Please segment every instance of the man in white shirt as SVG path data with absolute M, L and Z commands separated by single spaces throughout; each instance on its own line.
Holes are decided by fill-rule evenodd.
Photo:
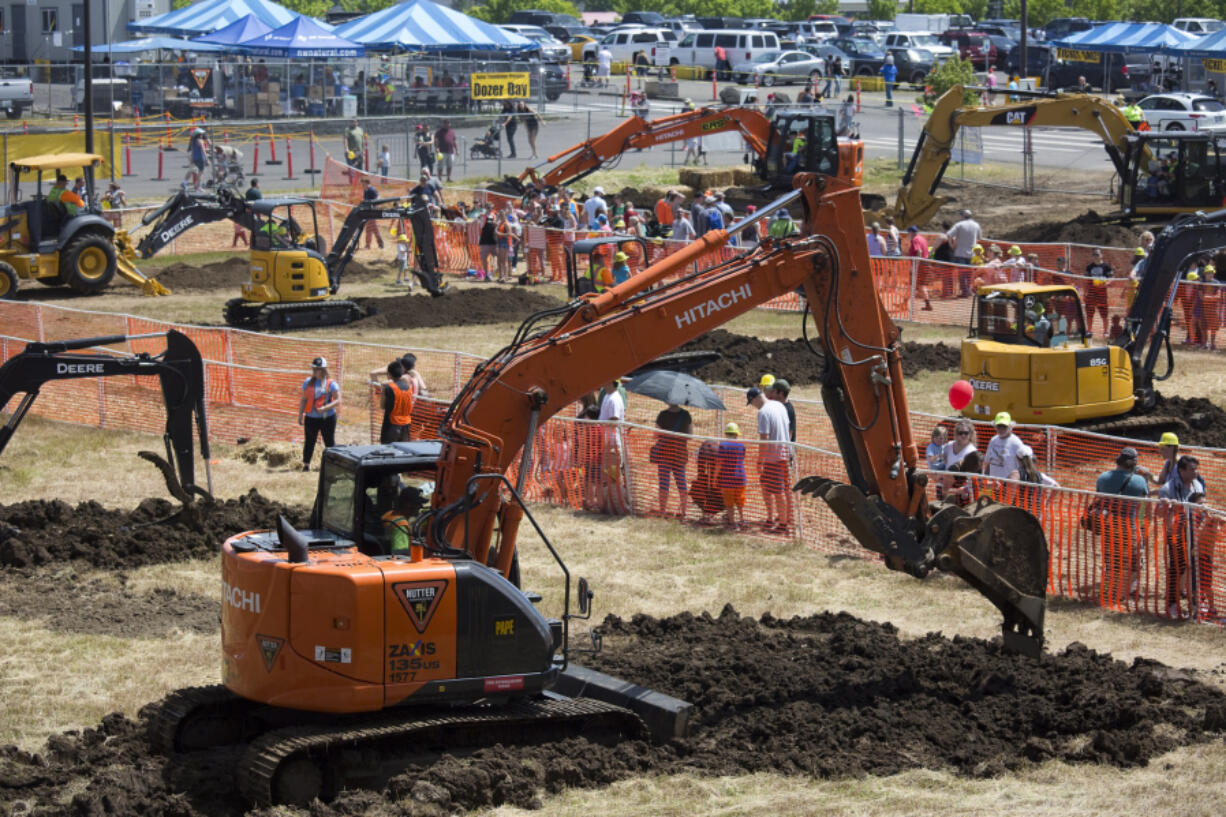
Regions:
M 696 232 L 692 223 L 690 211 L 683 207 L 679 212 L 679 218 L 674 224 L 672 238 L 675 240 L 685 242 L 692 242 L 696 237 Z
M 608 215 L 608 209 L 607 204 L 603 197 L 604 192 L 602 187 L 598 186 L 593 189 L 592 194 L 583 203 L 585 218 L 588 224 L 592 229 L 596 229 L 596 218 L 602 212 Z
M 625 422 L 625 403 L 619 391 L 620 383 L 615 379 L 606 386 L 606 394 L 602 402 L 599 419 L 603 421 L 610 421 Z
M 1015 470 L 1019 457 L 1027 446 L 1013 433 L 1014 422 L 1009 412 L 1000 412 L 995 416 L 996 435 L 988 444 L 984 460 L 984 473 L 992 478 L 1008 479 Z
M 951 227 L 946 237 L 952 248 L 952 263 L 969 267 L 974 245 L 979 242 L 982 236 L 982 230 L 979 224 L 972 218 L 972 212 L 966 208 L 959 212 L 960 220 Z M 960 286 L 960 297 L 970 297 L 970 268 L 959 272 Z
M 783 404 L 775 400 L 768 400 L 761 388 L 753 387 L 747 391 L 747 404 L 752 405 L 758 410 L 758 425 L 759 439 L 767 442 L 758 446 L 758 461 L 760 480 L 766 507 L 766 529 L 784 533 L 789 532 L 792 519 L 792 497 L 790 489 L 790 432 L 787 412 Z

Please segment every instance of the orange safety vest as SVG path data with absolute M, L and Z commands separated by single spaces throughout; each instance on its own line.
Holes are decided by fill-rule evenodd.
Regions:
M 665 226 L 671 226 L 675 220 L 675 214 L 671 204 L 662 198 L 656 203 L 655 212 L 658 223 Z
M 411 386 L 401 387 L 396 381 L 389 384 L 393 391 L 394 402 L 389 415 L 389 423 L 396 426 L 405 426 L 410 424 L 412 419 L 412 412 L 415 400 L 415 396 Z
M 309 414 L 310 412 L 319 411 L 321 407 L 330 401 L 334 382 L 331 378 L 328 378 L 323 385 L 323 393 L 316 395 L 314 383 L 316 382 L 314 377 L 309 377 L 303 386 L 303 390 L 306 401 L 306 408 L 303 414 Z M 335 412 L 335 407 L 329 410 Z

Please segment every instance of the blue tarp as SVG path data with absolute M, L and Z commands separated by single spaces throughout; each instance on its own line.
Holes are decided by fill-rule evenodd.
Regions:
M 159 50 L 192 51 L 197 52 L 215 52 L 227 50 L 222 46 L 209 43 L 199 43 L 188 40 L 169 37 L 151 37 L 111 43 L 109 47 L 104 44 L 93 44 L 91 51 L 95 54 L 104 53 L 123 54 L 138 53 Z M 84 46 L 76 46 L 71 49 L 75 52 L 84 52 Z
M 1198 58 L 1216 58 L 1221 59 L 1226 58 L 1226 29 L 1221 30 L 1176 46 L 1168 51 L 1173 55 Z
M 1050 46 L 1074 50 L 1118 53 L 1168 50 L 1182 43 L 1196 39 L 1194 35 L 1164 24 L 1115 22 L 1084 31 L 1078 32 L 1060 40 L 1051 41 Z
M 401 3 L 347 22 L 335 28 L 337 34 L 376 50 L 387 50 L 398 48 L 409 51 L 430 52 L 492 51 L 519 52 L 538 48 L 536 42 L 428 0 L 408 0 Z
M 363 46 L 337 35 L 329 28 L 309 17 L 302 16 L 285 25 L 240 43 L 239 47 L 243 52 L 258 56 L 285 58 L 351 58 L 364 56 L 365 50 Z
M 193 38 L 192 42 L 201 43 L 211 43 L 221 45 L 234 45 L 267 33 L 273 29 L 256 17 L 249 14 L 218 30 L 208 34 Z
M 191 5 L 153 17 L 141 22 L 132 22 L 127 25 L 128 30 L 136 33 L 192 36 L 210 33 L 225 27 L 250 14 L 272 29 L 286 24 L 297 18 L 298 14 L 270 0 L 199 0 Z

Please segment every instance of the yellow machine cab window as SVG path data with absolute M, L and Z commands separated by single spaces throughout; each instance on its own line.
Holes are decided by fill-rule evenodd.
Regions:
M 1030 292 L 1014 292 L 998 289 L 981 289 L 976 300 L 976 308 L 972 316 L 971 336 L 999 342 L 1045 348 L 1057 347 L 1084 340 L 1084 326 L 1079 299 L 1075 291 L 1070 289 Z

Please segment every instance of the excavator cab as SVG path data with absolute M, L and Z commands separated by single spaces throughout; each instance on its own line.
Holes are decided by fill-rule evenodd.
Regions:
M 1121 209 L 1125 216 L 1146 217 L 1164 217 L 1183 212 L 1218 209 L 1226 196 L 1226 140 L 1210 131 L 1180 132 L 1165 131 L 1130 134 L 1125 143 L 1126 173 L 1121 192 Z
M 566 256 L 568 297 L 572 298 L 591 293 L 599 293 L 611 285 L 614 257 L 617 252 L 625 252 L 626 245 L 632 245 L 644 266 L 648 257 L 646 240 L 635 236 L 612 235 L 579 240 L 572 245 Z M 584 257 L 586 260 L 585 268 L 581 269 Z
M 962 410 L 965 416 L 978 420 L 989 420 L 1003 410 L 1022 423 L 1063 424 L 1127 413 L 1134 403 L 1131 360 L 1123 348 L 1105 343 L 1094 344 L 1086 329 L 1077 289 L 1070 286 L 1014 283 L 980 286 L 973 303 L 969 334 L 961 346 L 961 374 L 974 388 L 974 399 Z
M 784 110 L 776 113 L 765 155 L 757 160 L 759 174 L 774 187 L 791 190 L 793 176 L 797 173 L 815 173 L 828 176 L 836 176 L 840 167 L 839 144 L 836 135 L 836 124 L 834 116 L 823 111 L 803 110 Z

